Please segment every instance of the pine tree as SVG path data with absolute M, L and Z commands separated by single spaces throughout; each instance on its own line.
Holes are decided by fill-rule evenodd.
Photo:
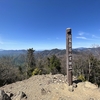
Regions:
M 50 58 L 48 58 L 48 66 L 53 74 L 60 73 L 61 71 L 61 64 L 59 59 L 54 55 Z
M 35 50 L 32 49 L 34 48 L 31 48 L 27 50 L 27 75 L 28 77 L 32 76 L 32 73 L 35 68 L 35 63 L 34 54 L 33 54 Z

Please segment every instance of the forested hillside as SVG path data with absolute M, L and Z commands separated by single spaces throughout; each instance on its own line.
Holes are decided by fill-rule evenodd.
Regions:
M 14 50 L 4 51 L 0 51 L 0 84 L 1 86 L 7 84 L 17 81 L 25 79 L 31 77 L 32 75 L 43 74 L 50 74 L 48 73 L 56 74 L 60 73 L 65 75 L 66 73 L 66 50 L 62 50 L 56 49 L 40 51 L 35 51 L 31 48 L 32 49 L 24 50 L 20 50 L 12 51 Z M 80 80 L 85 81 L 87 80 L 93 83 L 100 85 L 100 48 L 85 48 L 83 49 L 73 49 L 73 55 L 72 53 L 73 59 L 73 75 L 77 77 Z

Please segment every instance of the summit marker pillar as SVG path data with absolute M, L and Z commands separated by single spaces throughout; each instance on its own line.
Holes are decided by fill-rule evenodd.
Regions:
M 67 28 L 66 31 L 66 63 L 67 75 L 67 79 L 68 85 L 72 85 L 72 39 L 71 28 Z

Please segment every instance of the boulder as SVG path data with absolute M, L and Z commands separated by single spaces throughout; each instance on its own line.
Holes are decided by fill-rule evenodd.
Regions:
M 73 88 L 77 88 L 77 84 L 75 83 L 73 83 Z
M 11 100 L 11 98 L 3 91 L 5 90 L 0 90 L 0 100 Z
M 75 91 L 74 90 L 73 86 L 69 86 L 68 90 L 71 92 Z
M 69 86 L 68 90 L 71 92 L 75 91 L 74 90 L 73 86 Z

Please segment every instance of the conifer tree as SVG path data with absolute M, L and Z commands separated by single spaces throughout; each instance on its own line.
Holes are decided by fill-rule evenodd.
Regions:
M 27 50 L 27 76 L 30 77 L 31 76 L 34 69 L 35 69 L 35 64 L 34 53 L 35 49 L 34 51 L 33 48 L 31 48 Z

